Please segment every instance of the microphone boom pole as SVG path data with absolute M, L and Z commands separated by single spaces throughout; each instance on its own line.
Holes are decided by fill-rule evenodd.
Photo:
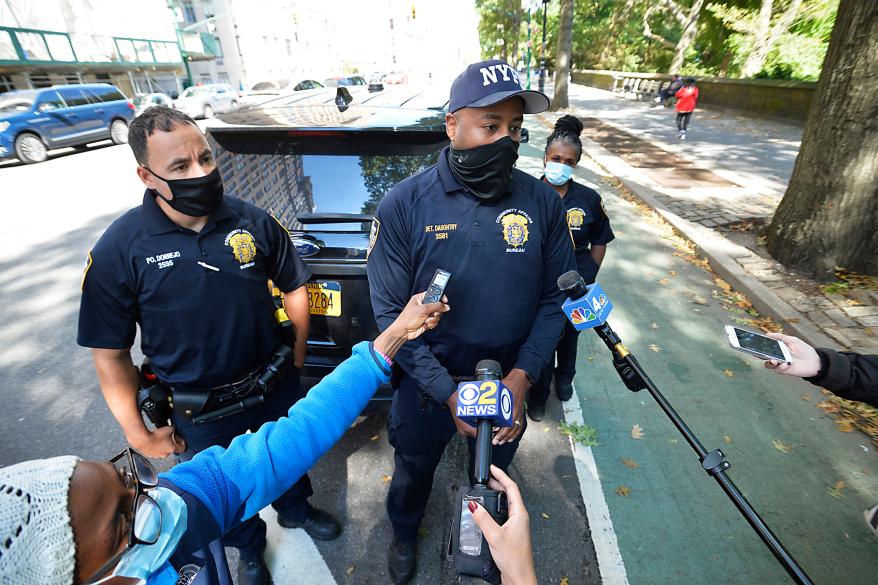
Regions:
M 719 448 L 709 452 L 703 445 L 644 371 L 635 357 L 624 345 L 613 329 L 605 321 L 592 328 L 613 354 L 615 367 L 626 387 L 635 392 L 645 388 L 692 448 L 697 454 L 705 472 L 716 481 L 795 582 L 804 585 L 813 585 L 813 582 L 725 472 L 732 466 Z M 562 275 L 558 280 L 558 286 L 571 300 L 575 301 L 591 295 L 579 273 L 572 271 Z

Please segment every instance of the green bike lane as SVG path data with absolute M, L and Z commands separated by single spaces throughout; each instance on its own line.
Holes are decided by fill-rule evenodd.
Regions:
M 825 398 L 816 386 L 764 370 L 760 361 L 729 349 L 722 326 L 745 316 L 728 310 L 713 295 L 718 288 L 711 273 L 681 258 L 664 228 L 650 220 L 617 193 L 593 163 L 584 159 L 576 171 L 577 179 L 594 185 L 603 195 L 617 238 L 608 247 L 607 257 L 598 279 L 615 305 L 609 322 L 707 450 L 722 449 L 731 465 L 729 476 L 816 583 L 872 584 L 878 581 L 878 541 L 867 530 L 861 513 L 878 501 L 878 459 L 867 436 L 838 431 L 832 419 L 814 406 Z M 718 485 L 702 469 L 697 456 L 647 392 L 632 393 L 619 381 L 606 348 L 594 333 L 584 332 L 580 337 L 575 385 L 585 423 L 596 428 L 598 445 L 591 448 L 629 584 L 787 583 L 792 581 Z M 531 143 L 520 148 L 519 168 L 537 174 L 548 131 L 530 122 Z

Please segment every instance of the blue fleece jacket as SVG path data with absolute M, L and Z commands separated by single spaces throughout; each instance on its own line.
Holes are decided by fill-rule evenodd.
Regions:
M 257 432 L 236 437 L 227 449 L 216 446 L 199 453 L 191 460 L 180 464 L 160 476 L 160 483 L 182 495 L 189 508 L 189 523 L 187 532 L 171 559 L 175 569 L 182 569 L 176 564 L 198 557 L 222 555 L 221 535 L 235 524 L 256 514 L 288 489 L 326 452 L 339 440 L 363 409 L 379 386 L 388 381 L 390 372 L 382 358 L 376 356 L 370 343 L 362 342 L 353 347 L 353 355 L 337 367 L 289 410 L 288 416 L 263 425 Z M 211 564 L 222 573 L 226 573 L 220 565 L 224 560 L 214 558 Z M 215 522 L 215 527 L 206 526 Z

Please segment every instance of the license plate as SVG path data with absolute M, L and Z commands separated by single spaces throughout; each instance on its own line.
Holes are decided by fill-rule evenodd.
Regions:
M 308 296 L 310 314 L 315 315 L 330 316 L 337 317 L 341 316 L 341 285 L 337 282 L 310 282 L 306 284 Z

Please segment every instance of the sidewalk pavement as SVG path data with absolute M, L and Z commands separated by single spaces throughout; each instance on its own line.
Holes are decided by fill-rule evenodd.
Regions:
M 714 270 L 734 288 L 746 295 L 761 314 L 772 317 L 787 333 L 800 337 L 812 345 L 878 354 L 878 291 L 858 290 L 826 293 L 819 283 L 789 270 L 769 256 L 751 229 L 767 223 L 782 197 L 794 165 L 803 129 L 792 125 L 746 117 L 738 114 L 697 109 L 685 142 L 678 139 L 672 109 L 626 99 L 604 90 L 573 84 L 570 88 L 570 112 L 581 119 L 585 127 L 583 142 L 585 154 L 617 178 L 632 192 L 699 248 Z M 557 116 L 545 113 L 542 120 L 551 127 Z

